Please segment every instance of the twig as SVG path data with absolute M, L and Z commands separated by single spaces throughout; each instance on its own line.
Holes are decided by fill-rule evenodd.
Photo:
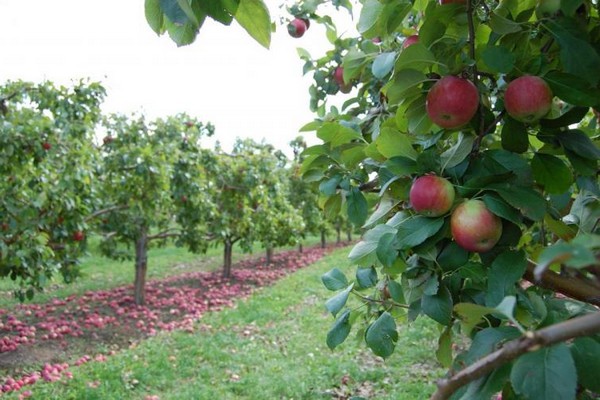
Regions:
M 438 390 L 432 395 L 431 400 L 441 400 L 449 398 L 455 391 L 466 384 L 484 376 L 494 370 L 528 352 L 532 351 L 574 338 L 600 333 L 600 312 L 596 312 L 559 323 L 525 335 L 519 338 L 506 343 L 502 348 L 484 357 L 448 378 L 439 380 L 437 384 Z

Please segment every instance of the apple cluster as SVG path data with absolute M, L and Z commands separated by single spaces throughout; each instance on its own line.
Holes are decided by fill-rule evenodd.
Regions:
M 462 202 L 452 210 L 454 203 L 456 197 L 454 187 L 447 179 L 434 175 L 425 175 L 417 178 L 413 183 L 409 193 L 410 204 L 417 213 L 430 217 L 437 217 L 442 216 L 452 211 L 450 223 L 452 236 L 457 244 L 468 251 L 480 253 L 489 251 L 496 245 L 502 234 L 502 220 L 490 211 L 482 200 L 474 199 L 469 199 Z

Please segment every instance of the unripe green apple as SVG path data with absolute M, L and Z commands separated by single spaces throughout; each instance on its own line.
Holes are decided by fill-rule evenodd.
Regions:
M 412 185 L 409 194 L 409 198 L 412 208 L 418 213 L 431 217 L 435 217 L 440 216 L 448 212 L 452 207 L 455 197 L 455 191 L 453 186 L 447 179 L 433 175 L 425 175 L 416 179 Z
M 553 94 L 548 84 L 541 78 L 537 76 L 526 75 L 518 78 L 510 82 L 507 87 L 504 96 L 504 101 L 506 112 L 513 118 L 521 122 L 530 123 L 534 122 L 545 116 L 551 110 Z
M 491 212 L 482 200 L 467 200 L 456 207 L 451 216 L 451 228 L 452 236 L 458 245 L 469 251 L 481 253 L 489 251 L 496 245 L 500 238 L 502 233 L 502 222 L 500 218 Z
M 427 113 L 432 121 L 440 127 L 449 129 L 458 128 L 468 123 L 477 111 L 479 104 L 479 94 L 475 85 L 469 80 L 453 76 L 445 76 L 436 82 L 431 88 L 427 95 L 426 102 L 426 107 Z

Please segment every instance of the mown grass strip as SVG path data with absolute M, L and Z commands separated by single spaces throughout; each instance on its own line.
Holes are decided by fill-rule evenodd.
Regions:
M 350 338 L 335 352 L 328 351 L 324 339 L 333 319 L 324 311 L 323 303 L 330 294 L 321 284 L 320 276 L 334 266 L 344 269 L 347 264 L 348 249 L 339 249 L 314 265 L 281 280 L 273 286 L 261 289 L 247 299 L 238 301 L 237 307 L 206 315 L 199 323 L 195 333 L 179 332 L 159 335 L 143 342 L 137 347 L 120 352 L 102 363 L 93 362 L 72 369 L 74 379 L 29 387 L 35 399 L 257 399 L 326 399 L 347 398 L 353 395 L 371 399 L 427 399 L 433 390 L 433 381 L 443 372 L 431 357 L 435 343 L 435 326 L 424 319 L 400 327 L 400 337 L 395 355 L 384 362 L 365 349 L 364 344 Z M 15 394 L 6 398 L 19 398 Z

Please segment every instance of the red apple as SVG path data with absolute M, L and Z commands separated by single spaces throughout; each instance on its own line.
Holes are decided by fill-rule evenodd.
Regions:
M 469 251 L 481 253 L 486 252 L 493 248 L 501 237 L 502 231 L 502 223 L 500 218 L 488 210 L 484 202 L 480 200 L 467 200 L 456 207 L 451 216 L 451 231 L 454 239 L 458 245 Z
M 75 241 L 81 241 L 83 240 L 85 236 L 84 232 L 80 231 L 75 231 L 72 236 L 72 239 Z
M 415 180 L 411 187 L 409 195 L 410 203 L 413 209 L 417 212 L 426 216 L 433 217 L 441 216 L 450 210 L 454 201 L 455 195 L 455 191 L 453 186 L 447 179 L 433 175 L 426 175 L 420 177 Z
M 307 29 L 307 27 L 306 22 L 299 18 L 296 18 L 290 22 L 287 27 L 289 35 L 295 38 L 299 38 L 302 37 Z
M 479 94 L 477 88 L 471 81 L 454 76 L 445 76 L 436 82 L 431 88 L 426 99 L 426 109 L 430 119 L 440 127 L 450 129 L 461 127 L 470 121 L 477 111 L 479 103 Z
M 382 41 L 380 37 L 375 37 L 372 39 L 372 43 L 378 45 L 379 43 L 380 45 Z
M 42 145 L 43 149 L 47 151 L 48 150 L 50 150 L 52 146 L 51 145 L 49 142 L 43 142 Z
M 513 118 L 519 121 L 527 123 L 535 122 L 546 115 L 550 110 L 552 103 L 553 94 L 548 84 L 541 78 L 536 76 L 526 75 L 509 82 L 504 95 L 504 102 L 507 113 Z
M 411 35 L 406 38 L 402 44 L 402 48 L 404 49 L 410 46 L 411 45 L 419 42 L 419 36 L 417 35 Z
M 333 78 L 335 81 L 339 86 L 343 86 L 345 84 L 343 76 L 344 70 L 342 66 L 337 66 L 339 67 L 336 67 L 333 73 Z
M 301 18 L 301 20 L 305 23 L 306 27 L 306 29 L 307 31 L 310 27 L 310 19 L 306 18 Z

